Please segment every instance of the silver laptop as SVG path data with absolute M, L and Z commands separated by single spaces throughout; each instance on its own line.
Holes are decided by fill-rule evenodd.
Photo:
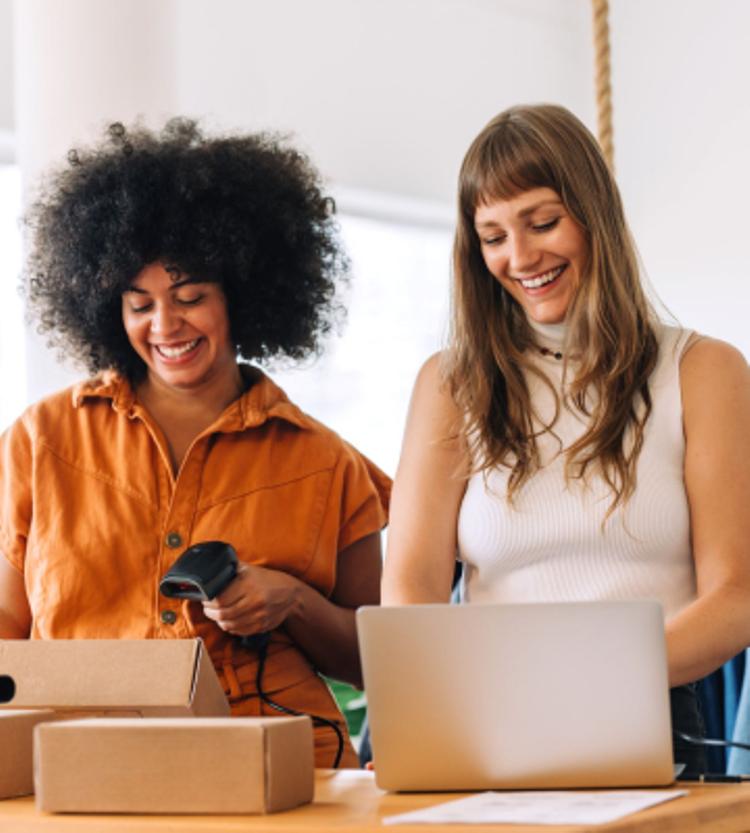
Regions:
M 384 789 L 406 791 L 651 786 L 673 782 L 670 712 L 663 613 L 656 601 L 497 605 L 425 605 L 358 609 L 357 620 L 377 785 Z

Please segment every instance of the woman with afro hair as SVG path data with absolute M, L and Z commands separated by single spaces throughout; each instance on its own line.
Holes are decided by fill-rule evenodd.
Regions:
M 112 124 L 100 146 L 68 153 L 68 167 L 54 175 L 28 217 L 32 243 L 26 269 L 26 295 L 52 345 L 84 365 L 92 378 L 29 407 L 0 440 L 0 638 L 203 638 L 235 715 L 275 714 L 274 706 L 315 715 L 316 766 L 357 765 L 342 718 L 320 674 L 361 685 L 354 617 L 358 605 L 378 603 L 381 562 L 379 533 L 385 523 L 390 480 L 355 449 L 299 409 L 250 361 L 282 357 L 300 359 L 317 351 L 338 310 L 335 291 L 348 266 L 336 238 L 331 201 L 321 193 L 318 176 L 303 155 L 265 134 L 206 138 L 192 121 L 172 120 L 161 133 Z M 216 539 L 231 544 L 241 562 L 236 579 L 213 601 L 184 601 L 158 595 L 159 581 L 187 547 Z M 248 650 L 234 637 L 270 633 L 270 642 L 259 650 Z

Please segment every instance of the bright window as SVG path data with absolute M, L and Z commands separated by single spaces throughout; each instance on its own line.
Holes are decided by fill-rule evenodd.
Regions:
M 448 278 L 451 237 L 449 228 L 343 215 L 340 220 L 344 242 L 352 262 L 352 278 L 346 301 L 348 313 L 342 336 L 329 339 L 324 355 L 313 364 L 282 371 L 270 369 L 270 374 L 302 409 L 338 432 L 392 476 L 395 471 L 412 386 L 420 365 L 441 346 L 446 331 L 449 290 Z

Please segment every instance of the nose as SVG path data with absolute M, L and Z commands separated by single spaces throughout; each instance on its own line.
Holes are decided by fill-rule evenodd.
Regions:
M 150 321 L 150 327 L 151 333 L 162 337 L 174 334 L 179 328 L 181 324 L 181 320 L 175 309 L 168 303 L 157 303 L 153 309 Z
M 531 271 L 538 264 L 540 253 L 535 241 L 531 237 L 526 234 L 517 234 L 509 237 L 509 270 L 514 275 L 524 275 Z

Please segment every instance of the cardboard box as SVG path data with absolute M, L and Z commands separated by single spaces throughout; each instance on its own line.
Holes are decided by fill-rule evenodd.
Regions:
M 0 640 L 0 709 L 48 709 L 99 714 L 112 713 L 136 716 L 225 716 L 229 714 L 229 705 L 201 640 Z
M 109 718 L 38 724 L 34 733 L 34 758 L 36 801 L 39 810 L 50 812 L 97 813 L 223 813 L 234 814 L 274 812 L 295 807 L 312 801 L 314 780 L 312 723 L 308 717 L 240 718 L 149 719 Z
M 33 775 L 32 756 L 34 727 L 41 722 L 55 720 L 56 716 L 55 712 L 48 710 L 28 710 L 18 711 L 8 710 L 0 713 L 0 799 L 29 795 L 33 793 Z

